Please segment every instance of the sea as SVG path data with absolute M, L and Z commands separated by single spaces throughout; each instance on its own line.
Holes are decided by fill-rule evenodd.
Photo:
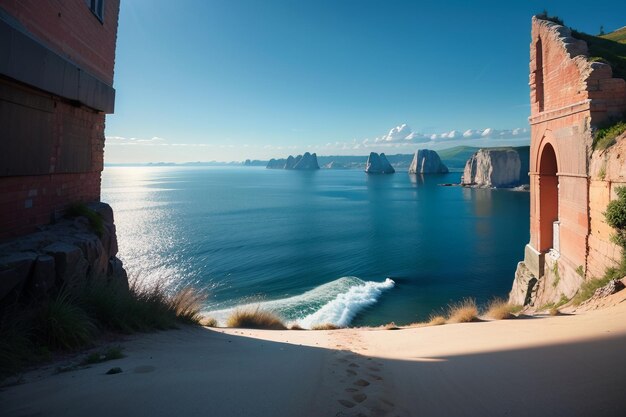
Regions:
M 272 311 L 289 323 L 297 323 L 306 328 L 319 323 L 331 323 L 341 326 L 375 326 L 393 322 L 400 325 L 423 321 L 463 298 L 472 297 L 481 305 L 496 297 L 506 297 L 511 286 L 517 262 L 522 259 L 524 246 L 529 240 L 529 192 L 467 188 L 440 185 L 460 182 L 461 172 L 420 176 L 399 172 L 389 175 L 370 175 L 358 170 L 287 171 L 252 167 L 144 166 L 140 167 L 105 167 L 102 177 L 102 200 L 113 206 L 119 246 L 119 257 L 132 278 L 144 283 L 161 282 L 171 291 L 190 285 L 207 293 L 204 312 L 223 323 L 234 309 L 258 308 Z

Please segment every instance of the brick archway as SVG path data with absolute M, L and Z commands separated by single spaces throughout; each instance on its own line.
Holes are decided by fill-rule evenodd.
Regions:
M 540 152 L 538 171 L 539 173 L 539 205 L 540 209 L 539 216 L 539 252 L 546 252 L 555 247 L 555 243 L 558 242 L 558 236 L 554 236 L 555 230 L 559 231 L 555 224 L 559 218 L 559 195 L 558 164 L 556 151 L 551 143 L 545 143 Z

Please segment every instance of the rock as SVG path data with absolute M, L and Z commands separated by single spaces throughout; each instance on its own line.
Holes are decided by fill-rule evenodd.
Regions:
M 55 261 L 53 257 L 49 255 L 39 255 L 34 264 L 33 273 L 28 285 L 28 292 L 35 297 L 42 297 L 48 294 L 51 289 L 55 287 L 55 279 L 56 275 L 55 270 Z
M 316 170 L 320 169 L 318 164 L 317 157 L 315 153 L 311 154 L 307 152 L 303 155 L 298 155 L 294 157 L 290 155 L 287 159 L 271 159 L 265 168 L 272 169 L 302 170 Z
M 110 369 L 105 373 L 108 375 L 118 374 L 123 372 L 121 368 L 119 367 L 114 367 Z
M 516 269 L 514 281 L 509 296 L 508 302 L 513 305 L 523 305 L 521 306 L 533 305 L 536 297 L 538 279 L 529 271 L 524 262 L 519 262 Z
M 316 153 L 311 154 L 307 151 L 303 156 L 298 155 L 297 160 L 294 165 L 293 169 L 298 170 L 319 170 L 320 168 L 318 164 L 317 157 Z
M 620 280 L 616 279 L 617 280 L 612 280 L 604 286 L 600 288 L 596 289 L 596 290 L 590 299 L 585 302 L 598 299 L 607 297 L 616 293 L 624 289 L 625 287 L 624 283 Z
M 37 254 L 33 252 L 21 252 L 5 255 L 0 258 L 0 300 L 7 298 L 16 299 L 20 294 L 24 286 L 28 280 L 32 272 L 34 264 L 37 258 Z
M 465 186 L 488 187 L 511 187 L 519 185 L 520 179 L 521 162 L 518 152 L 513 149 L 480 149 L 467 161 L 461 181 L 461 185 Z
M 286 159 L 277 159 L 271 158 L 266 167 L 268 169 L 285 169 L 286 161 Z
M 412 162 L 408 170 L 409 174 L 420 174 L 443 173 L 449 173 L 448 168 L 444 165 L 436 151 L 425 149 L 421 149 L 416 151 Z
M 122 287 L 127 290 L 129 288 L 128 279 L 127 273 L 123 267 L 123 264 L 121 260 L 115 257 L 113 257 L 109 260 L 108 265 L 107 277 L 110 283 L 111 282 Z
M 56 268 L 56 278 L 58 285 L 67 285 L 74 288 L 81 281 L 85 281 L 87 270 L 89 265 L 87 261 L 83 256 L 82 250 L 76 246 L 62 242 L 56 242 L 43 249 L 44 252 L 54 257 Z
M 378 154 L 374 152 L 371 152 L 366 163 L 365 172 L 371 174 L 390 174 L 395 173 L 395 169 L 391 165 L 387 159 L 384 153 Z

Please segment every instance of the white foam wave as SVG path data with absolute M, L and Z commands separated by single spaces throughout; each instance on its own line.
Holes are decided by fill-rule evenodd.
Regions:
M 298 323 L 302 328 L 310 328 L 315 325 L 329 323 L 342 327 L 348 326 L 357 313 L 364 308 L 376 303 L 384 290 L 391 289 L 396 283 L 392 280 L 388 278 L 383 282 L 364 282 L 364 284 L 351 287 L 347 292 L 338 294 L 334 299 L 327 303 L 317 311 L 299 320 Z
M 376 303 L 384 290 L 390 289 L 395 285 L 394 281 L 388 278 L 383 282 L 364 281 L 356 277 L 343 277 L 319 286 L 300 295 L 281 299 L 254 303 L 245 303 L 231 308 L 209 311 L 205 313 L 216 319 L 220 325 L 224 325 L 229 315 L 236 309 L 259 309 L 273 312 L 288 322 L 294 322 L 307 329 L 316 324 L 330 323 L 343 327 L 349 325 L 352 320 L 362 309 Z

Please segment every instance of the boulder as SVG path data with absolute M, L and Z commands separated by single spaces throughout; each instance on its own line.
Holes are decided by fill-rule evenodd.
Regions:
M 395 173 L 395 169 L 391 165 L 387 159 L 384 153 L 378 154 L 374 152 L 371 152 L 366 163 L 365 172 L 369 174 L 390 174 Z
M 521 161 L 518 152 L 513 149 L 480 149 L 467 161 L 461 181 L 461 185 L 466 186 L 484 187 L 486 188 L 513 187 L 519 185 L 520 181 Z
M 421 149 L 416 151 L 411 164 L 408 170 L 409 174 L 421 174 L 444 173 L 449 173 L 448 168 L 444 165 L 436 151 L 425 149 Z
M 28 285 L 28 292 L 35 297 L 42 297 L 48 294 L 51 289 L 55 287 L 55 261 L 53 257 L 49 255 L 39 255 L 35 261 L 32 276 Z
M 32 273 L 33 266 L 37 258 L 37 254 L 33 252 L 19 252 L 6 255 L 0 258 L 0 299 L 1 301 L 13 293 L 17 297 L 28 280 Z M 14 299 L 13 295 L 9 298 Z
M 302 170 L 316 170 L 320 169 L 318 164 L 317 157 L 315 153 L 311 154 L 307 152 L 303 155 L 298 155 L 295 157 L 291 155 L 286 159 L 271 159 L 265 168 L 272 169 Z
M 295 164 L 294 165 L 293 169 L 298 170 L 316 170 L 320 169 L 318 164 L 317 157 L 316 153 L 311 154 L 308 152 L 301 156 L 299 155 Z

